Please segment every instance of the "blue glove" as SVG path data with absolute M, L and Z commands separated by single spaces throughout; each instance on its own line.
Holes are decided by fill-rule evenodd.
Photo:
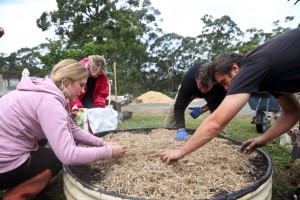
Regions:
M 188 132 L 187 134 L 186 130 L 178 130 L 177 133 L 176 137 L 174 138 L 178 141 L 186 141 L 187 140 Z
M 196 119 L 197 118 L 202 114 L 200 110 L 200 107 L 189 107 L 190 110 L 194 110 L 193 111 L 189 113 L 193 119 Z

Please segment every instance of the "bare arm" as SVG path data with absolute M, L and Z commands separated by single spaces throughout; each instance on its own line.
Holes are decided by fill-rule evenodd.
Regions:
M 281 97 L 277 99 L 282 108 L 282 112 L 276 123 L 262 135 L 256 138 L 254 138 L 250 139 L 242 144 L 241 151 L 246 153 L 250 153 L 255 149 L 264 145 L 273 139 L 281 135 L 286 132 L 292 127 L 296 124 L 300 117 L 300 106 L 299 102 L 294 94 L 285 94 L 281 96 Z
M 278 101 L 282 108 L 282 112 L 276 123 L 264 134 L 267 140 L 268 141 L 269 141 L 279 136 L 285 132 L 287 132 L 290 128 L 296 124 L 300 117 L 300 105 L 298 100 L 294 94 L 285 94 L 278 98 Z
M 169 163 L 172 160 L 177 160 L 182 158 L 186 155 L 192 152 L 201 147 L 207 143 L 220 133 L 223 129 L 233 118 L 243 107 L 247 102 L 250 96 L 247 92 L 242 94 L 238 94 L 226 96 L 225 98 L 218 108 L 209 116 L 204 121 L 197 129 L 193 135 L 184 146 L 177 150 L 170 150 L 165 152 L 161 155 L 161 159 L 165 162 Z

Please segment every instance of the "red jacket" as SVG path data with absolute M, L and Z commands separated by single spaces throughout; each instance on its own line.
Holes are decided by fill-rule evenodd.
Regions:
M 95 88 L 93 92 L 93 107 L 102 107 L 102 108 L 106 107 L 106 103 L 105 101 L 109 93 L 109 85 L 107 75 L 104 75 L 104 74 L 97 77 L 96 80 Z M 70 108 L 73 109 L 71 108 L 75 105 L 79 108 L 84 108 L 84 107 L 81 101 L 86 93 L 89 89 L 86 85 L 85 88 L 85 92 L 81 95 L 79 97 L 75 102 L 70 103 Z M 85 58 L 79 62 L 83 65 L 88 69 L 89 67 L 88 62 L 89 58 Z

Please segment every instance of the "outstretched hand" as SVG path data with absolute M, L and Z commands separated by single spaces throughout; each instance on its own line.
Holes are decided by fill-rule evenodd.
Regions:
M 253 138 L 248 140 L 241 145 L 240 151 L 243 153 L 247 154 L 251 154 L 255 149 L 263 146 L 267 144 L 267 141 L 261 136 L 259 137 Z
M 113 145 L 111 146 L 112 150 L 112 157 L 114 158 L 118 158 L 124 155 L 127 150 L 127 147 L 126 146 L 115 144 L 117 145 Z
M 162 153 L 160 157 L 162 161 L 168 164 L 169 163 L 172 161 L 178 160 L 183 158 L 184 156 L 184 155 L 180 149 L 175 149 L 177 150 L 170 150 L 166 151 L 163 153 Z

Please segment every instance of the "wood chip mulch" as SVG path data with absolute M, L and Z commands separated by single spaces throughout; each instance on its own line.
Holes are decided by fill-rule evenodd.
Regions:
M 122 158 L 116 159 L 109 159 L 96 162 L 89 165 L 79 166 L 70 166 L 71 171 L 81 180 L 102 190 L 125 196 L 138 198 L 162 200 L 167 200 L 174 199 L 179 200 L 208 199 L 229 193 L 246 187 L 264 175 L 267 167 L 267 162 L 261 155 L 255 152 L 250 155 L 246 155 L 239 152 L 240 145 L 232 144 L 229 140 L 216 137 L 210 142 L 177 162 L 173 162 L 169 165 L 164 163 L 160 160 L 160 154 L 166 150 L 180 147 L 185 143 L 174 140 L 176 134 L 176 130 L 162 129 L 154 129 L 149 132 L 135 131 L 113 132 L 104 136 L 105 141 L 111 141 L 126 145 L 128 149 L 126 153 Z

